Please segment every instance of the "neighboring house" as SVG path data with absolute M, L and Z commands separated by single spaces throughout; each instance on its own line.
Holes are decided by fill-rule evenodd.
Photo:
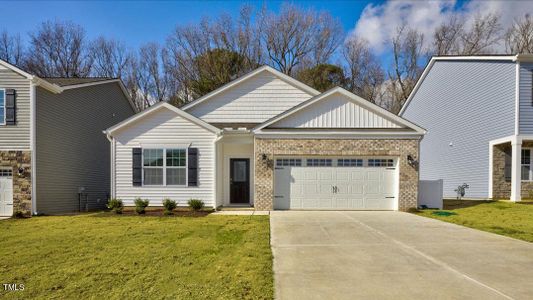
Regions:
M 9 216 L 19 211 L 27 215 L 31 213 L 45 213 L 49 214 L 71 212 L 80 210 L 100 208 L 106 203 L 109 195 L 109 175 L 110 153 L 109 143 L 101 133 L 107 127 L 134 114 L 134 109 L 120 80 L 101 78 L 69 79 L 57 78 L 39 78 L 5 62 L 0 60 L 0 216 Z
M 420 153 L 420 176 L 422 180 L 443 180 L 443 197 L 456 197 L 456 188 L 466 182 L 469 186 L 464 197 L 482 199 L 508 199 L 518 201 L 533 189 L 533 173 L 531 156 L 533 149 L 533 98 L 532 89 L 533 55 L 508 55 L 500 56 L 433 57 L 429 63 L 402 110 L 400 115 L 429 130 L 421 143 Z
M 209 207 L 236 205 L 254 206 L 258 210 L 285 209 L 322 209 L 405 210 L 417 206 L 418 173 L 416 164 L 419 142 L 425 130 L 341 88 L 335 88 L 322 93 L 270 67 L 264 66 L 178 109 L 170 104 L 162 102 L 106 130 L 112 149 L 111 192 L 113 197 L 122 199 L 126 205 L 132 205 L 136 196 L 150 200 L 150 205 L 159 206 L 166 197 L 185 205 L 190 198 L 202 199 Z

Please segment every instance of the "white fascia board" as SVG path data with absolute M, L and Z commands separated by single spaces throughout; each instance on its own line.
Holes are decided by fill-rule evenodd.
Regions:
M 21 75 L 30 80 L 34 78 L 34 75 L 32 75 L 26 72 L 11 64 L 5 61 L 0 59 L 0 65 L 9 69 Z
M 181 117 L 190 121 L 218 135 L 220 134 L 221 130 L 196 117 L 189 114 L 170 104 L 166 102 L 160 102 L 151 107 L 111 127 L 104 131 L 104 133 L 113 136 L 114 132 L 148 115 L 157 110 L 164 108 L 168 109 L 174 112 Z
M 305 84 L 269 66 L 265 65 L 246 74 L 234 80 L 211 92 L 181 107 L 182 110 L 186 110 L 195 106 L 235 86 L 251 78 L 264 71 L 267 71 L 283 80 L 284 81 L 300 89 L 309 93 L 314 96 L 320 94 L 320 92 Z
M 340 131 L 332 130 L 322 131 L 296 132 L 293 130 L 272 130 L 264 131 L 260 130 L 254 133 L 254 137 L 259 138 L 309 138 L 318 139 L 316 138 L 325 139 L 350 138 L 372 139 L 407 138 L 411 139 L 416 138 L 421 139 L 424 134 L 413 131 L 359 131 L 355 130 L 351 131 Z
M 426 130 L 419 126 L 376 105 L 340 87 L 335 87 L 302 103 L 302 104 L 294 107 L 268 120 L 254 128 L 253 131 L 256 132 L 272 124 L 289 117 L 295 113 L 315 103 L 336 93 L 339 93 L 345 96 L 354 103 L 393 121 L 414 130 L 419 134 L 425 134 Z

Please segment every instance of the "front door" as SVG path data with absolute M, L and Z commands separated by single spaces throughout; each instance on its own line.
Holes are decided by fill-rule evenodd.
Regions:
M 0 216 L 13 216 L 13 187 L 12 170 L 8 169 L 0 169 Z
M 241 204 L 250 204 L 250 160 L 242 158 L 231 158 L 230 161 L 230 203 Z

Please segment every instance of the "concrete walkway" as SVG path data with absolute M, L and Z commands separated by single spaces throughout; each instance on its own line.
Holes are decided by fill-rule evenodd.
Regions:
M 272 211 L 271 216 L 271 238 L 274 260 L 276 299 L 493 299 L 533 299 L 533 244 L 444 222 L 399 212 L 380 212 Z

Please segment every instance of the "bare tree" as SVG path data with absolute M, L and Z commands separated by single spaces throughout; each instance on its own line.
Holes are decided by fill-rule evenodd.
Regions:
M 346 41 L 343 46 L 342 51 L 345 62 L 346 88 L 356 94 L 373 103 L 380 99 L 381 87 L 384 81 L 384 72 L 380 65 L 379 61 L 371 51 L 368 45 L 368 42 L 353 36 Z
M 284 73 L 290 75 L 294 72 L 296 67 L 305 62 L 310 66 L 326 63 L 342 41 L 342 31 L 339 22 L 326 12 L 318 13 L 312 10 L 304 10 L 292 4 L 284 4 L 278 14 L 266 12 L 262 13 L 260 26 L 263 41 L 265 45 L 268 56 L 272 64 L 278 69 Z
M 506 47 L 508 53 L 516 54 L 525 53 L 533 53 L 533 18 L 528 14 L 523 17 L 523 18 L 515 20 L 514 22 L 508 30 L 505 35 Z
M 425 60 L 425 54 L 423 46 L 424 42 L 423 35 L 414 29 L 407 28 L 405 25 L 398 28 L 396 35 L 392 38 L 393 56 L 393 64 L 392 68 L 389 72 L 389 78 L 390 82 L 388 86 L 390 100 L 389 109 L 397 114 L 409 96 L 421 73 L 422 69 L 419 64 L 421 60 Z
M 165 64 L 166 74 L 172 77 L 172 97 L 176 103 L 184 103 L 201 96 L 210 91 L 257 67 L 262 61 L 261 41 L 259 37 L 258 28 L 252 20 L 253 13 L 249 6 L 244 6 L 241 10 L 239 17 L 235 20 L 227 15 L 222 15 L 216 20 L 203 19 L 198 25 L 183 26 L 177 27 L 173 33 L 168 37 L 166 47 L 168 54 L 167 60 Z
M 167 53 L 165 49 L 162 49 L 157 43 L 148 43 L 140 48 L 139 55 L 139 85 L 143 93 L 144 100 L 146 105 L 149 106 L 157 102 L 166 100 L 168 90 L 167 89 L 167 78 L 165 77 L 163 63 L 166 58 Z
M 24 49 L 21 40 L 20 35 L 9 35 L 8 31 L 3 31 L 0 34 L 0 59 L 12 64 L 19 66 L 23 63 L 24 57 Z
M 125 44 L 114 39 L 107 39 L 103 37 L 99 37 L 90 44 L 90 54 L 93 61 L 92 70 L 92 74 L 95 76 L 104 77 L 121 78 L 124 74 L 129 63 L 132 58 L 132 54 L 127 49 Z
M 39 28 L 36 32 L 30 34 L 30 47 L 28 51 L 31 55 L 29 56 L 25 67 L 31 72 L 42 77 L 87 77 L 90 73 L 92 61 L 89 55 L 88 47 L 85 35 L 85 30 L 80 26 L 70 22 L 52 22 L 48 21 L 41 24 Z
M 490 53 L 494 51 L 493 47 L 499 44 L 502 39 L 501 32 L 502 29 L 499 15 L 493 13 L 489 13 L 484 15 L 476 15 L 470 26 L 463 17 L 453 16 L 446 22 L 437 28 L 434 34 L 433 51 L 434 55 L 473 55 Z

